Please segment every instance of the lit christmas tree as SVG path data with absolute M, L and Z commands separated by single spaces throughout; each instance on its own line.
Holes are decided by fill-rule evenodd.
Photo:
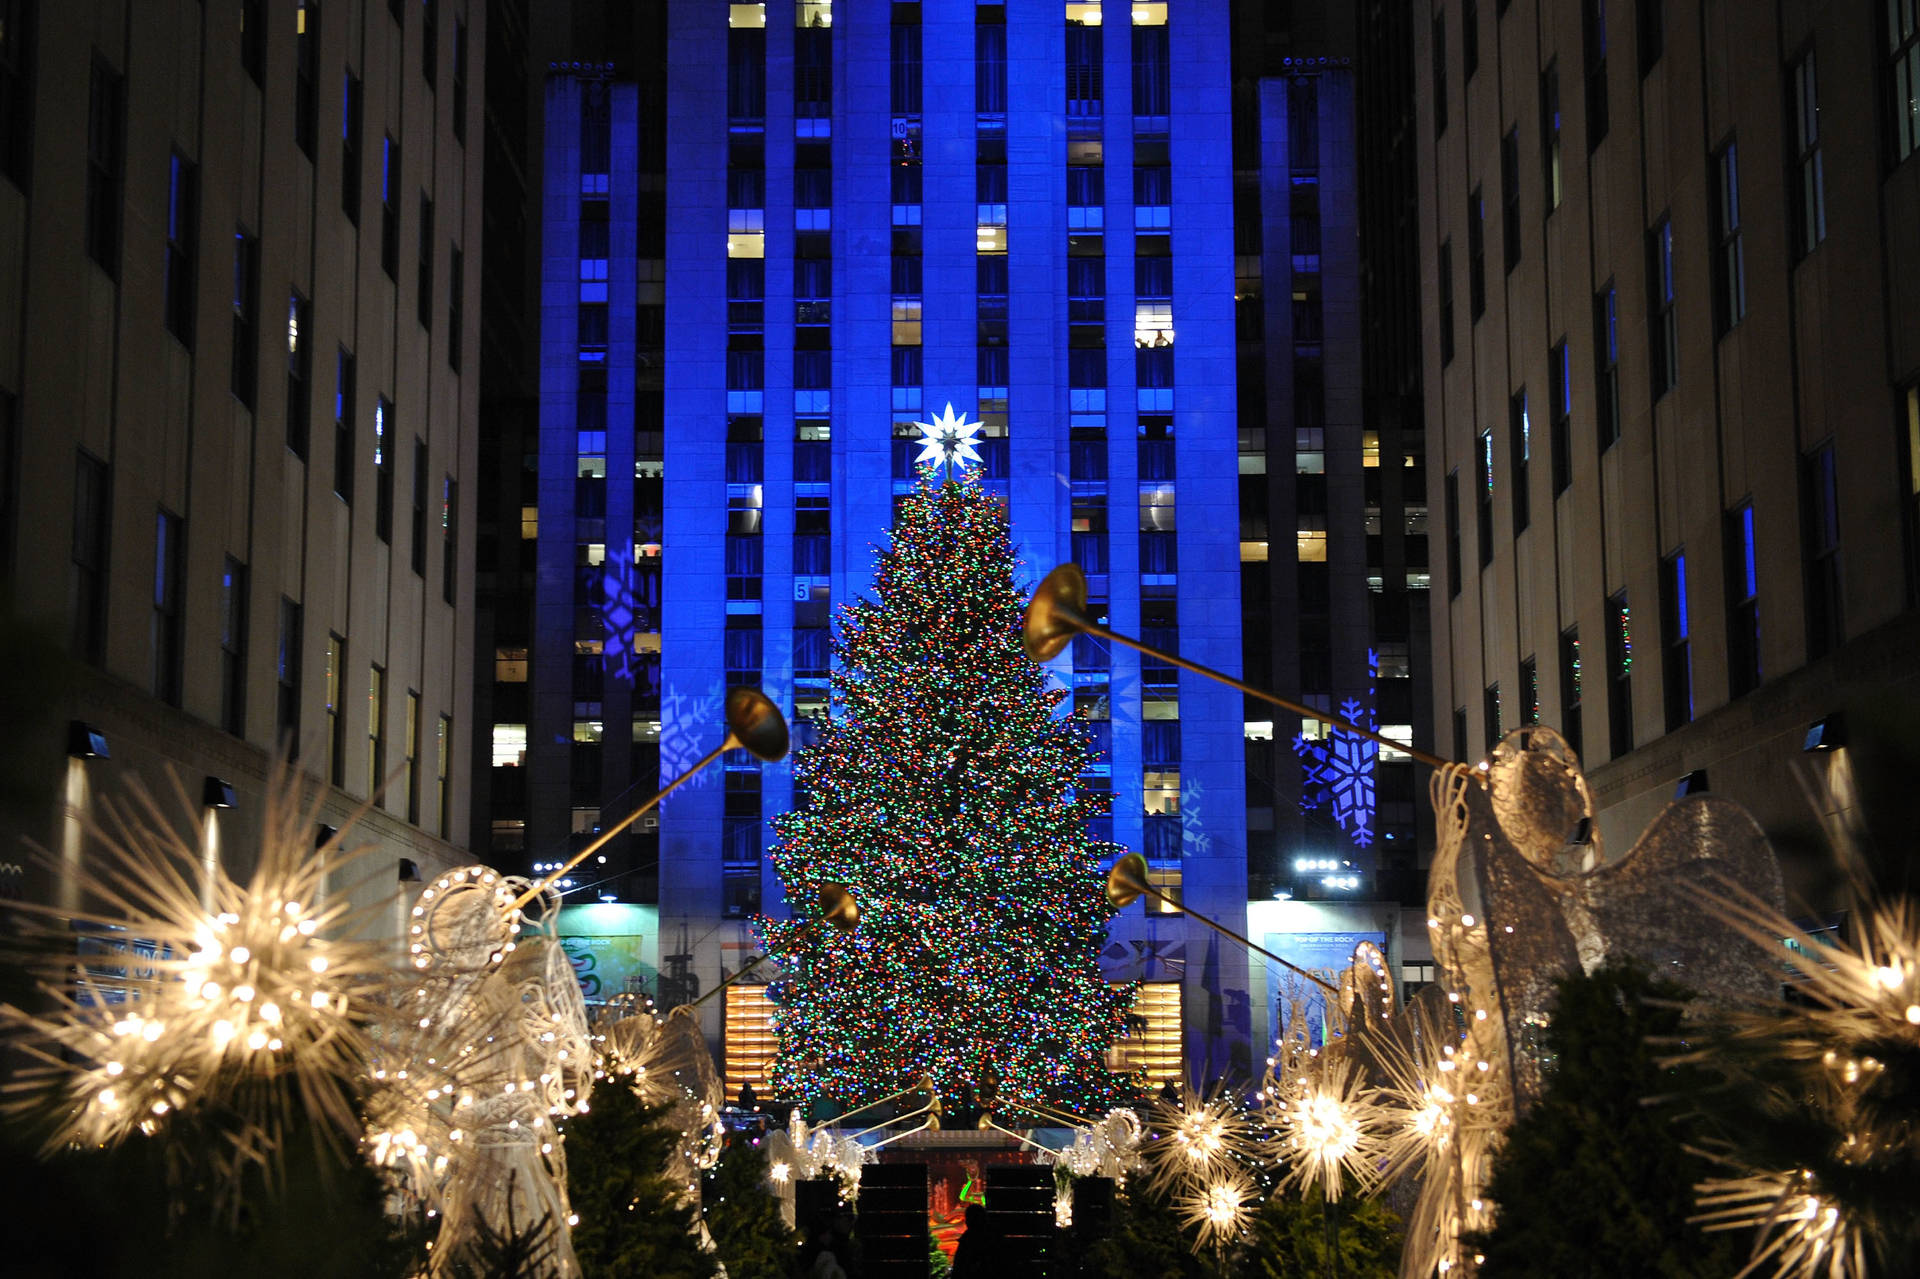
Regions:
M 901 502 L 890 549 L 880 555 L 875 594 L 843 609 L 833 684 L 835 715 L 795 762 L 804 804 L 775 821 L 780 841 L 771 853 L 790 902 L 814 902 L 823 883 L 846 883 L 860 904 L 861 926 L 851 935 L 802 920 L 764 923 L 768 944 L 781 955 L 775 1087 L 783 1094 L 855 1105 L 893 1093 L 928 1075 L 948 1107 L 971 1096 L 983 1105 L 1046 1101 L 1089 1114 L 1117 1098 L 1121 1086 L 1103 1056 L 1121 1030 L 1131 993 L 1108 986 L 1097 965 L 1112 914 L 1086 818 L 1101 815 L 1094 796 L 1075 788 L 1090 755 L 1082 732 L 1053 713 L 1064 695 L 1023 652 L 1006 511 L 966 473 L 944 482 L 923 466 L 921 485 Z M 935 425 L 928 450 L 963 456 L 957 431 Z

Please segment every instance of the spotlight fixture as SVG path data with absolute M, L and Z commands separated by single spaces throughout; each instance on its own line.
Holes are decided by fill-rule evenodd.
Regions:
M 336 836 L 338 832 L 335 826 L 319 822 L 316 826 L 315 843 L 316 849 L 326 847 Z
M 421 882 L 421 877 L 416 861 L 408 858 L 399 858 L 398 863 L 398 882 L 404 883 Z
M 1845 725 L 1842 713 L 1835 712 L 1816 721 L 1807 728 L 1803 743 L 1803 751 L 1811 753 L 1838 750 L 1846 745 Z
M 1689 771 L 1677 780 L 1674 795 L 1676 799 L 1707 792 L 1709 788 L 1707 770 L 1703 768 Z
M 76 758 L 111 758 L 107 738 L 93 725 L 76 719 L 69 721 L 67 739 L 67 755 Z
M 203 805 L 208 808 L 219 809 L 231 809 L 237 807 L 237 795 L 235 789 L 226 781 L 215 776 L 209 775 L 204 778 L 202 797 Z

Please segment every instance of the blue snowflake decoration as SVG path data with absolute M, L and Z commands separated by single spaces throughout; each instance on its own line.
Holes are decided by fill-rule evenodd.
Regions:
M 642 607 L 637 595 L 637 575 L 634 562 L 623 547 L 608 545 L 603 569 L 601 611 L 603 630 L 602 658 L 609 677 L 630 684 L 634 682 L 638 663 L 635 642 Z
M 1323 740 L 1311 740 L 1297 734 L 1292 742 L 1296 755 L 1303 761 L 1302 811 L 1326 809 L 1356 847 L 1369 847 L 1374 839 L 1373 820 L 1376 809 L 1375 767 L 1380 749 L 1374 741 L 1331 727 Z M 1369 649 L 1369 680 L 1368 705 L 1349 697 L 1341 703 L 1339 714 L 1351 723 L 1378 730 L 1373 705 L 1378 668 L 1377 654 Z

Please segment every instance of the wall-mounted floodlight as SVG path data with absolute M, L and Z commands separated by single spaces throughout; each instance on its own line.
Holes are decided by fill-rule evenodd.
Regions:
M 401 857 L 398 862 L 398 881 L 402 883 L 420 882 L 422 878 L 415 860 Z
M 319 822 L 316 826 L 315 843 L 315 849 L 323 848 L 333 841 L 338 832 L 335 826 Z
M 1707 792 L 1709 787 L 1707 770 L 1703 768 L 1690 771 L 1677 779 L 1674 795 L 1676 799 Z
M 67 755 L 76 758 L 110 758 L 110 749 L 105 735 L 91 724 L 76 719 L 69 721 L 67 739 Z
M 1838 750 L 1847 744 L 1843 716 L 1837 712 L 1817 720 L 1808 727 L 1803 742 L 1803 752 L 1818 752 Z
M 231 809 L 237 807 L 237 792 L 226 780 L 208 774 L 203 783 L 202 799 L 204 807 L 216 809 Z

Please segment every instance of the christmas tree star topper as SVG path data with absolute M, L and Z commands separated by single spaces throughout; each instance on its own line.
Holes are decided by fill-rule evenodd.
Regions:
M 980 422 L 966 422 L 964 412 L 956 416 L 950 400 L 935 421 L 913 423 L 924 430 L 918 443 L 922 447 L 915 464 L 946 464 L 950 472 L 955 463 L 979 464 L 982 460 L 975 447 L 975 435 L 984 424 Z

